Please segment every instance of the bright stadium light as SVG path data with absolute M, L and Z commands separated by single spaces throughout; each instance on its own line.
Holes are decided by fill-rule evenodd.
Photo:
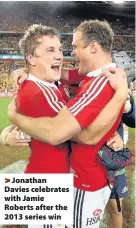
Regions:
M 121 4 L 125 1 L 123 0 L 114 0 L 113 2 L 117 4 Z

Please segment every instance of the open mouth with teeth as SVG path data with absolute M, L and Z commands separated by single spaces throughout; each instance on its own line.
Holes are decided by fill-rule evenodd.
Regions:
M 51 68 L 56 72 L 59 72 L 61 65 L 60 63 L 56 63 L 52 65 L 51 64 Z

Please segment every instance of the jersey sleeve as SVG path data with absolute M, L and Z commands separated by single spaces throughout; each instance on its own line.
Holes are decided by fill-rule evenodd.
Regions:
M 78 70 L 74 69 L 74 71 L 72 68 L 70 71 L 69 69 L 68 76 L 68 84 L 80 84 L 81 81 L 84 80 L 85 76 L 81 75 L 78 74 Z
M 37 88 L 35 86 L 31 86 L 31 88 L 33 87 L 33 93 L 29 93 L 26 90 L 26 88 L 22 88 L 18 94 L 17 97 L 17 105 L 18 111 L 22 114 L 33 117 L 37 117 L 41 116 L 41 114 L 43 115 L 47 107 L 46 106 L 46 100 L 43 95 L 42 92 L 43 91 L 37 90 Z
M 54 117 L 54 113 L 59 113 L 60 109 L 64 106 L 62 104 L 57 101 L 54 95 L 55 94 L 52 94 L 51 90 L 44 88 L 40 88 L 32 82 L 28 82 L 30 83 L 26 85 L 25 84 L 21 91 L 18 93 L 17 100 L 18 111 L 23 114 L 28 116 L 35 117 L 49 116 L 49 114 Z
M 108 82 L 108 80 L 103 76 L 104 77 L 95 78 L 91 84 L 90 83 L 89 81 L 85 84 L 83 89 L 81 89 L 81 92 L 73 99 L 67 103 L 67 106 L 69 110 L 73 115 L 79 123 L 82 128 L 82 129 L 87 127 L 88 125 L 94 121 L 94 120 L 99 114 L 105 106 L 110 100 L 114 94 L 114 90 L 113 90 Z

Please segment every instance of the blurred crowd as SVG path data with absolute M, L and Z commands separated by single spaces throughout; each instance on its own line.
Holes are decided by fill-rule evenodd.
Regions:
M 39 2 L 39 4 L 36 2 L 30 3 L 32 2 L 0 2 L 0 16 L 1 14 L 0 21 L 0 54 L 5 54 L 10 51 L 10 54 L 19 54 L 18 48 L 18 43 L 22 35 L 18 33 L 23 32 L 31 25 L 35 23 L 39 24 L 43 24 L 55 27 L 61 32 L 62 36 L 63 49 L 66 50 L 71 50 L 72 35 L 67 35 L 64 33 L 72 33 L 73 29 L 82 21 L 87 17 L 83 14 L 81 18 L 73 14 L 72 9 L 79 11 L 75 8 L 76 4 L 72 5 L 72 2 L 67 3 L 55 2 L 48 1 L 46 2 Z M 114 46 L 114 50 L 119 51 L 123 51 L 134 52 L 135 42 L 135 22 L 133 19 L 125 18 L 124 19 L 116 17 L 116 18 L 111 15 L 106 14 L 106 18 L 105 17 L 100 19 L 105 19 L 111 24 L 115 37 Z M 65 11 L 66 7 L 70 7 L 71 4 L 72 8 L 66 14 Z M 19 34 L 3 34 L 4 31 L 17 33 Z M 64 54 L 69 56 L 71 54 L 67 51 Z M 94 17 L 94 16 L 91 12 L 90 19 Z M 14 49 L 14 50 L 6 50 L 4 49 Z
M 21 54 L 18 45 L 19 41 L 22 36 L 21 32 L 22 33 L 26 30 L 28 26 L 34 23 L 40 24 L 39 23 L 55 27 L 61 32 L 61 40 L 62 40 L 64 56 L 71 56 L 71 52 L 72 48 L 71 45 L 72 39 L 72 31 L 80 22 L 84 20 L 86 16 L 78 17 L 73 15 L 71 9 L 67 15 L 67 13 L 63 13 L 64 5 L 68 4 L 69 6 L 73 4 L 71 1 L 67 3 L 57 2 L 52 3 L 51 1 L 36 3 L 38 2 L 4 2 L 0 2 L 0 55 L 8 54 L 15 55 Z M 106 15 L 106 19 L 108 20 L 112 27 L 115 35 L 114 40 L 113 51 L 124 51 L 128 53 L 133 59 L 135 55 L 135 22 L 132 20 L 124 20 L 110 16 L 111 15 Z M 10 78 L 10 74 L 13 70 L 23 66 L 23 61 L 15 60 L 0 60 L 0 92 L 9 91 L 13 91 L 12 83 Z M 64 66 L 70 68 L 74 67 L 74 63 L 70 61 L 71 62 L 64 62 Z M 90 18 L 94 19 L 92 13 Z M 9 33 L 13 31 L 15 33 Z M 71 34 L 65 34 L 70 32 Z M 75 10 L 76 13 L 76 7 Z
M 7 31 L 16 31 L 21 32 L 25 30 L 30 25 L 34 23 L 39 23 L 44 24 L 58 28 L 62 32 L 70 32 L 82 21 L 86 18 L 85 12 L 82 12 L 82 18 L 79 11 L 83 9 L 77 8 L 76 5 L 69 1 L 68 3 L 60 2 L 42 1 L 40 2 L 13 2 L 0 2 L 0 30 Z M 134 27 L 136 22 L 132 20 L 123 20 L 116 16 L 116 20 L 111 14 L 105 16 L 105 11 L 102 16 L 102 14 L 98 14 L 96 10 L 95 16 L 99 15 L 100 19 L 104 19 L 104 18 L 110 22 L 113 29 L 115 35 L 135 35 Z M 91 10 L 90 18 L 94 19 L 94 16 Z M 66 11 L 66 8 L 69 8 L 69 11 Z
M 0 60 L 0 92 L 6 93 L 9 92 L 13 92 L 14 90 L 11 77 L 10 76 L 11 72 L 14 70 L 24 66 L 24 62 L 23 61 L 15 60 Z
M 133 52 L 135 52 L 135 39 L 134 37 L 124 36 L 114 36 L 113 50 L 118 51 Z
M 0 34 L 0 54 L 20 54 L 19 48 L 18 44 L 21 37 L 21 35 L 20 34 L 16 35 L 7 35 L 9 34 L 4 35 Z M 114 41 L 113 50 L 118 51 L 134 52 L 135 50 L 135 38 L 130 36 L 117 36 L 117 34 L 114 38 Z M 71 45 L 72 39 L 72 35 L 62 34 L 61 36 L 61 40 L 63 45 L 64 55 L 70 56 L 71 54 L 71 49 L 72 49 Z

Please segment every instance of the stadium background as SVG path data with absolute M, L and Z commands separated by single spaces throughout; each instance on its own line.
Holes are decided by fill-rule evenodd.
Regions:
M 25 29 L 30 25 L 34 23 L 39 23 L 44 24 L 58 28 L 60 30 L 62 39 L 64 56 L 64 66 L 71 68 L 74 67 L 74 60 L 71 56 L 71 51 L 72 31 L 82 20 L 89 19 L 105 19 L 109 21 L 115 34 L 114 41 L 113 51 L 125 51 L 132 59 L 135 64 L 135 1 L 126 1 L 121 4 L 117 4 L 111 1 L 101 1 L 71 2 L 73 1 L 65 2 L 53 2 L 49 1 L 45 2 L 4 2 L 0 2 L 0 131 L 10 124 L 7 117 L 7 107 L 14 94 L 14 90 L 10 76 L 10 73 L 15 69 L 24 66 L 23 58 L 19 50 L 18 43 L 19 40 L 22 36 Z M 20 172 L 24 166 L 24 161 L 27 161 L 29 154 L 29 150 L 25 148 L 4 147 L 0 145 L 0 166 L 1 172 Z M 124 207 L 123 211 L 124 215 L 124 228 L 134 228 L 134 212 L 134 156 L 132 163 L 127 169 L 127 174 L 130 194 L 128 198 L 124 200 Z M 129 140 L 128 145 L 134 155 L 134 130 L 129 128 Z M 106 228 L 106 216 L 100 228 Z M 134 92 L 136 87 L 135 81 L 133 80 Z M 9 225 L 5 227 L 15 227 Z M 15 163 L 19 165 L 11 165 Z

